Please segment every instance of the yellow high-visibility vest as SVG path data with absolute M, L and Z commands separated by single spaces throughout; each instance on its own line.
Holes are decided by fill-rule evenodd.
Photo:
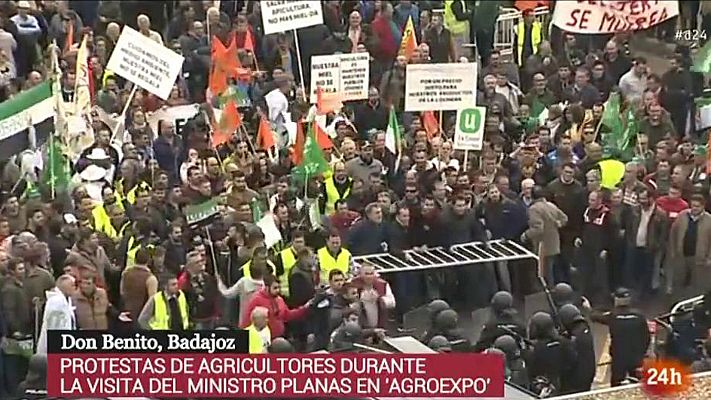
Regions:
M 102 232 L 106 233 L 107 226 L 111 226 L 110 218 L 104 206 L 102 205 L 98 205 L 92 209 L 92 213 L 94 225 L 94 230 L 98 232 Z
M 531 34 L 531 38 L 533 54 L 537 54 L 539 45 L 543 39 L 542 36 L 542 27 L 540 22 L 536 21 L 532 22 Z M 525 37 L 525 25 L 523 20 L 518 24 L 517 31 L 517 45 L 518 63 L 520 67 L 523 62 L 522 58 L 523 54 L 523 50 Z
M 328 281 L 329 275 L 332 270 L 338 270 L 347 276 L 349 272 L 351 259 L 351 254 L 346 248 L 341 248 L 335 259 L 326 246 L 320 248 L 317 252 L 320 274 L 320 279 L 321 283 L 327 283 Z
M 280 286 L 280 290 L 283 297 L 288 297 L 290 293 L 289 292 L 289 278 L 291 270 L 296 263 L 296 256 L 294 251 L 292 247 L 288 247 L 280 252 L 280 256 L 284 272 L 279 278 Z
M 250 325 L 250 326 L 246 328 L 249 334 L 249 354 L 263 354 L 268 353 L 263 339 L 256 327 L 254 325 Z M 271 336 L 270 330 L 268 326 L 264 328 L 269 336 Z
M 240 269 L 242 270 L 243 274 L 244 277 L 251 278 L 251 259 L 242 265 Z M 274 273 L 276 272 L 276 268 L 274 264 L 269 260 L 267 260 L 267 263 Z
M 469 32 L 469 21 L 458 21 L 455 16 L 452 10 L 452 6 L 455 0 L 446 0 L 444 3 L 444 23 L 445 27 L 449 30 L 452 35 L 458 36 Z M 462 1 L 463 10 L 466 14 L 466 1 Z
M 335 204 L 338 200 L 347 198 L 351 192 L 351 186 L 348 187 L 345 192 L 341 195 L 335 185 L 335 182 L 333 177 L 325 180 L 324 184 L 325 184 L 326 197 L 325 214 L 328 215 L 332 214 L 335 210 Z M 351 178 L 347 178 L 350 183 L 352 180 Z
M 150 330 L 170 330 L 170 317 L 166 300 L 162 290 L 154 295 L 154 314 L 149 323 Z M 177 297 L 182 321 L 183 329 L 187 330 L 189 326 L 188 306 L 186 297 L 182 291 L 179 291 Z
M 152 190 L 149 184 L 144 181 L 140 182 L 132 188 L 126 193 L 124 193 L 123 178 L 117 182 L 115 191 L 115 195 L 119 204 L 123 207 L 123 200 L 125 199 L 129 204 L 134 205 L 136 200 L 136 192 L 139 187 L 144 188 L 149 191 Z
M 130 268 L 135 266 L 135 257 L 138 250 L 143 247 L 141 243 L 136 245 L 135 236 L 131 236 L 128 241 L 126 263 L 126 268 Z M 152 245 L 147 245 L 146 248 L 148 249 L 152 249 L 155 247 Z M 123 232 L 123 227 L 122 230 Z

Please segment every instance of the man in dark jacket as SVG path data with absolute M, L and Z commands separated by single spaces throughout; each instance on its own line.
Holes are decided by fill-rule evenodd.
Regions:
M 174 122 L 169 120 L 161 120 L 159 123 L 159 136 L 153 143 L 153 148 L 155 157 L 161 169 L 167 172 L 172 182 L 178 182 L 179 178 L 178 171 L 182 162 L 183 146 L 182 139 L 176 135 L 175 130 Z
M 412 237 L 412 232 L 410 229 L 411 210 L 406 206 L 398 206 L 393 220 L 386 223 L 386 227 L 389 253 L 404 261 L 406 266 L 411 259 L 404 251 L 411 249 Z M 416 299 L 421 298 L 422 289 L 421 280 L 422 274 L 418 271 L 408 271 L 406 272 L 399 272 L 392 275 L 391 285 L 394 287 L 396 300 L 396 315 L 399 326 L 402 327 L 404 314 L 408 312 L 411 308 L 415 306 Z
M 25 274 L 25 267 L 21 259 L 12 259 L 8 262 L 7 269 L 8 274 L 2 289 L 2 313 L 7 323 L 7 337 L 14 341 L 30 338 L 33 332 L 31 302 L 26 290 L 23 286 L 23 281 Z M 14 393 L 17 387 L 25 375 L 27 370 L 28 360 L 22 355 L 12 353 L 9 349 L 5 348 L 2 355 L 5 370 L 6 388 L 9 393 Z
M 354 124 L 358 131 L 360 139 L 365 140 L 370 140 L 368 133 L 372 129 L 384 131 L 387 127 L 388 123 L 388 109 L 381 103 L 379 90 L 375 87 L 370 87 L 368 94 L 368 101 L 356 106 L 354 112 Z
M 609 208 L 602 203 L 602 192 L 594 191 L 588 195 L 588 208 L 583 212 L 584 223 L 580 236 L 575 239 L 575 246 L 580 248 L 580 260 L 582 272 L 583 293 L 596 308 L 608 304 L 610 291 L 608 276 L 608 255 L 612 246 L 619 238 L 618 224 L 613 217 Z
M 462 303 L 466 306 L 485 307 L 496 287 L 495 273 L 492 265 L 482 264 L 456 267 L 455 271 L 448 271 L 446 279 L 450 284 L 446 285 L 450 290 L 447 297 L 451 304 L 455 301 Z M 449 229 L 448 239 L 445 247 L 449 249 L 452 245 L 474 242 L 485 242 L 487 238 L 484 229 L 472 211 L 466 197 L 457 197 L 451 210 L 447 212 L 444 218 L 445 224 Z M 458 293 L 450 293 L 453 288 Z M 450 272 L 454 272 L 455 276 Z
M 591 109 L 594 105 L 600 101 L 600 94 L 597 88 L 590 83 L 590 71 L 584 67 L 579 67 L 575 73 L 575 81 L 574 85 L 568 87 L 563 93 L 563 98 L 571 103 L 579 103 L 586 109 Z
M 388 246 L 385 226 L 383 223 L 383 215 L 382 210 L 377 203 L 370 203 L 365 208 L 366 219 L 356 223 L 351 229 L 348 239 L 348 247 L 354 256 L 381 253 L 388 251 Z

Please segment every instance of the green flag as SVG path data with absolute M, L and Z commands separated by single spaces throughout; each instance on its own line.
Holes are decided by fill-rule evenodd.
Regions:
M 616 92 L 612 92 L 604 106 L 604 110 L 601 119 L 601 125 L 607 128 L 611 132 L 616 135 L 621 135 L 623 130 L 621 118 L 621 112 L 620 95 Z
M 252 215 L 253 221 L 255 224 L 261 220 L 264 214 L 261 208 L 259 200 L 255 197 L 256 198 L 253 198 L 250 204 L 250 207 Z
M 294 168 L 293 174 L 301 178 L 301 180 L 306 181 L 311 177 L 327 172 L 329 169 L 329 165 L 325 158 L 323 153 L 317 142 L 312 125 L 310 123 L 308 134 L 306 135 L 303 153 L 303 158 L 301 164 Z
M 711 41 L 709 41 L 701 48 L 694 58 L 693 64 L 690 70 L 694 72 L 704 73 L 706 74 L 711 73 Z
M 539 100 L 537 96 L 533 96 L 533 100 L 531 101 L 530 110 L 530 114 L 532 118 L 538 119 L 541 114 L 546 108 L 545 104 Z
M 66 157 L 61 150 L 60 143 L 52 134 L 47 143 L 47 158 L 48 162 L 43 171 L 41 179 L 42 184 L 49 188 L 52 198 L 54 198 L 57 192 L 62 191 L 66 189 L 70 180 L 69 163 Z
M 184 210 L 187 224 L 191 226 L 208 225 L 213 217 L 215 217 L 219 212 L 218 203 L 216 199 L 211 199 L 199 204 L 186 206 Z
M 639 133 L 637 121 L 633 111 L 632 111 L 631 107 L 627 109 L 625 117 L 625 127 L 622 134 L 617 143 L 617 148 L 624 152 L 628 149 L 632 138 L 636 136 Z
M 38 198 L 41 196 L 38 188 L 34 182 L 30 180 L 26 180 L 26 187 L 24 192 L 22 196 L 23 199 L 33 199 Z

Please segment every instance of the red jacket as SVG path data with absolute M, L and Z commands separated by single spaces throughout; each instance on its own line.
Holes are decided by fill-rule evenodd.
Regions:
M 663 210 L 667 213 L 670 220 L 673 221 L 676 219 L 678 214 L 689 207 L 688 203 L 682 198 L 673 199 L 668 196 L 663 196 L 657 199 L 656 203 L 659 208 Z
M 379 37 L 378 47 L 374 56 L 377 60 L 392 62 L 397 55 L 400 43 L 396 43 L 391 28 L 390 22 L 381 16 L 379 16 L 372 22 L 371 27 L 376 37 Z
M 285 334 L 285 323 L 303 318 L 309 310 L 304 306 L 294 309 L 289 309 L 281 296 L 273 297 L 268 293 L 269 287 L 265 288 L 256 293 L 248 305 L 246 311 L 241 317 L 240 328 L 247 328 L 251 323 L 251 313 L 257 307 L 264 307 L 269 310 L 268 323 L 272 338 L 281 337 Z

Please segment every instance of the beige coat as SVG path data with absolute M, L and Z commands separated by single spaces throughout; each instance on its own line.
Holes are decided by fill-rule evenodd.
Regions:
M 541 199 L 534 202 L 528 209 L 528 218 L 529 228 L 525 233 L 526 238 L 532 242 L 534 251 L 537 253 L 540 245 L 541 256 L 554 256 L 560 254 L 560 243 L 559 228 L 567 224 L 568 220 L 566 214 L 557 207 L 554 203 Z
M 698 266 L 711 265 L 711 214 L 704 212 L 701 216 L 699 222 L 696 249 L 696 255 L 695 259 Z M 688 218 L 689 210 L 684 210 L 678 214 L 678 216 L 672 225 L 669 240 L 669 254 L 673 260 L 679 260 L 683 255 L 683 244 L 685 235 L 688 228 Z

